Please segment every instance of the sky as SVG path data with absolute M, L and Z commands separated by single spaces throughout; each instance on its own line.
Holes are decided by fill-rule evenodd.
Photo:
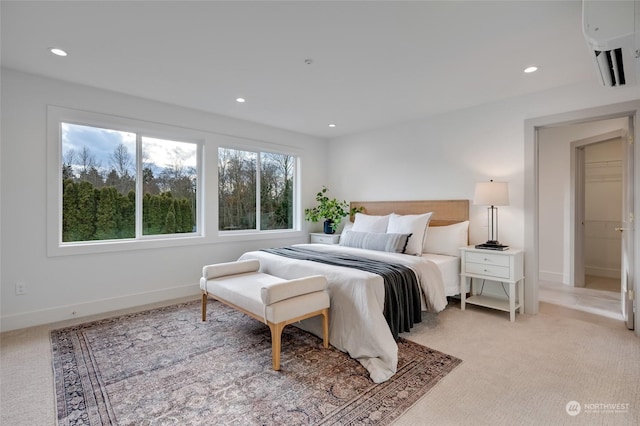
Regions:
M 135 174 L 136 145 L 136 137 L 135 133 L 67 123 L 61 123 L 62 139 L 62 158 L 66 163 L 71 149 L 76 153 L 73 163 L 75 168 L 80 168 L 80 154 L 85 146 L 94 160 L 99 170 L 108 172 L 113 166 L 113 158 L 114 150 L 122 143 L 126 148 L 131 160 L 130 174 Z M 178 164 L 186 168 L 196 168 L 197 162 L 197 145 L 193 143 L 179 142 L 142 136 L 143 162 L 145 166 L 150 166 L 156 174 L 166 167 Z

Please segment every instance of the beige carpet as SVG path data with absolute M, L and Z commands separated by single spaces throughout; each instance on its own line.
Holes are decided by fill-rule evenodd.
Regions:
M 394 423 L 401 425 L 640 425 L 640 340 L 620 322 L 543 303 L 539 315 L 518 315 L 516 323 L 509 323 L 508 314 L 472 306 L 462 313 L 455 304 L 438 315 L 427 315 L 424 322 L 404 337 L 465 360 L 465 361 Z M 71 324 L 67 323 L 8 332 L 1 335 L 0 393 L 0 425 L 55 425 L 56 417 L 49 337 L 49 330 Z M 571 400 L 579 403 L 582 411 L 574 417 L 567 414 L 566 407 Z M 88 319 L 73 321 L 78 324 Z

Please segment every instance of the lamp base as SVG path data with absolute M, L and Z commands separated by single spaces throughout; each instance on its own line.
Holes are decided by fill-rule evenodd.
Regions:
M 479 244 L 475 245 L 475 248 L 480 249 L 494 250 L 503 251 L 509 249 L 509 246 L 503 245 L 498 242 L 500 241 L 494 240 L 490 240 L 482 244 Z

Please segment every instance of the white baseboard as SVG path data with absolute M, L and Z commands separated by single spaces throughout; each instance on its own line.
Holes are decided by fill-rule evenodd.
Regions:
M 200 295 L 200 289 L 198 284 L 190 284 L 181 286 L 135 294 L 131 294 L 113 298 L 91 301 L 78 304 L 61 306 L 45 309 L 4 316 L 0 317 L 0 331 L 7 331 L 52 323 L 125 309 L 155 303 L 192 296 L 196 297 Z
M 539 271 L 539 275 L 538 279 L 541 281 L 546 281 L 556 283 L 567 284 L 569 280 L 568 279 L 564 274 L 560 273 L 553 272 L 547 271 Z

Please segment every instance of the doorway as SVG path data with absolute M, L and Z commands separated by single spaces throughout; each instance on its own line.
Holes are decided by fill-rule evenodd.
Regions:
M 626 128 L 571 142 L 571 174 L 572 232 L 571 237 L 573 241 L 572 266 L 568 284 L 573 286 L 617 293 L 621 293 L 622 240 L 621 236 L 623 208 L 623 140 L 627 133 Z M 622 121 L 620 125 L 627 124 Z
M 621 306 L 622 294 L 622 217 L 624 193 L 623 180 L 625 169 L 623 142 L 630 124 L 629 115 L 615 118 L 592 119 L 576 123 L 559 124 L 537 128 L 538 156 L 538 252 L 539 299 L 545 301 L 622 320 L 625 316 Z M 628 178 L 633 187 L 632 174 Z

